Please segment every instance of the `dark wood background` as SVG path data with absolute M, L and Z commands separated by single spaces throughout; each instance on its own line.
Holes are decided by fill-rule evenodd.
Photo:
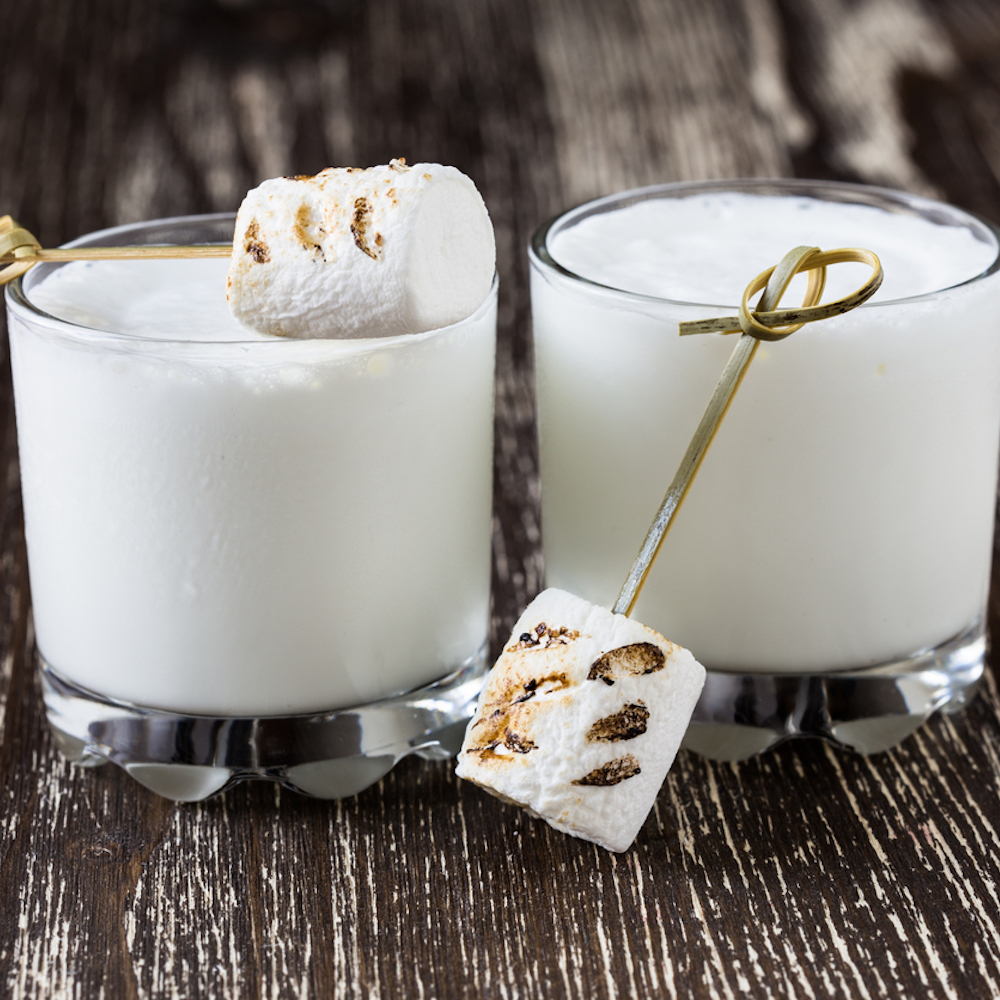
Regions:
M 0 388 L 3 489 L 0 575 L 0 996 L 31 997 L 872 997 L 983 997 L 1000 993 L 1000 704 L 994 678 L 964 715 L 933 721 L 894 752 L 867 759 L 801 743 L 739 765 L 714 765 L 682 752 L 634 849 L 618 857 L 559 834 L 454 779 L 448 765 L 410 760 L 355 800 L 320 803 L 255 784 L 201 805 L 176 805 L 154 797 L 111 767 L 86 773 L 60 760 L 45 730 L 33 655 L 9 373 Z M 456 163 L 480 184 L 496 224 L 502 285 L 497 402 L 494 642 L 541 583 L 525 244 L 538 221 L 583 199 L 655 181 L 750 175 L 832 176 L 933 194 L 1000 221 L 1000 5 L 993 0 L 270 0 L 3 0 L 0 20 L 0 212 L 10 212 L 49 246 L 110 223 L 236 207 L 247 188 L 268 176 L 405 157 Z

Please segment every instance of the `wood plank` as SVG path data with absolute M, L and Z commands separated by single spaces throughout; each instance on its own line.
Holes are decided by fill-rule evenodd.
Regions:
M 356 799 L 320 803 L 257 784 L 200 805 L 173 805 L 148 794 L 112 767 L 91 773 L 65 764 L 46 735 L 34 668 L 8 373 L 0 381 L 4 481 L 0 559 L 0 994 L 23 997 L 266 995 L 280 997 L 670 997 L 983 996 L 1000 994 L 1000 704 L 994 679 L 967 713 L 934 721 L 892 753 L 866 759 L 803 743 L 737 765 L 713 764 L 682 752 L 634 849 L 619 857 L 559 834 L 456 780 L 447 765 L 411 759 Z M 525 246 L 537 222 L 581 199 L 641 183 L 698 177 L 807 173 L 928 190 L 1000 219 L 1000 17 L 990 0 L 699 0 L 404 2 L 93 3 L 40 0 L 6 9 L 0 32 L 8 56 L 0 67 L 0 203 L 49 245 L 117 221 L 235 207 L 244 189 L 269 173 L 316 170 L 328 162 L 376 163 L 395 155 L 457 163 L 480 183 L 497 226 L 502 291 L 498 377 L 493 646 L 543 580 Z

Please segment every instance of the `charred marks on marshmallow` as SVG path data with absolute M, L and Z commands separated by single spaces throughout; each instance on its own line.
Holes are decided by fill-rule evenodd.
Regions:
M 617 712 L 600 719 L 592 725 L 586 736 L 587 742 L 616 742 L 634 739 L 646 733 L 650 714 L 648 707 L 641 700 L 627 705 Z
M 370 201 L 364 197 L 358 197 L 354 203 L 354 213 L 350 228 L 355 244 L 361 251 L 374 260 L 378 259 L 382 241 L 381 234 L 375 233 L 372 241 L 368 241 L 368 233 L 371 226 L 372 206 Z
M 270 261 L 270 252 L 267 244 L 262 237 L 257 219 L 253 219 L 247 228 L 244 237 L 244 252 L 258 264 L 263 264 Z
M 479 754 L 498 754 L 503 756 L 535 749 L 534 742 L 518 735 L 517 729 L 533 724 L 529 702 L 572 687 L 574 683 L 564 670 L 525 680 L 509 678 L 482 709 L 481 717 L 472 724 L 470 732 L 476 731 L 475 744 L 468 751 Z M 662 669 L 665 664 L 664 653 L 655 645 L 647 641 L 615 648 L 604 653 L 594 661 L 587 676 L 588 680 L 599 679 L 609 686 L 625 676 L 643 676 Z M 637 738 L 647 731 L 651 713 L 645 703 L 640 700 L 625 705 L 618 711 L 597 720 L 585 735 L 588 742 L 618 742 Z M 580 637 L 579 631 L 564 626 L 554 627 L 541 621 L 531 630 L 520 634 L 518 641 L 507 647 L 506 653 L 531 653 L 568 645 Z M 588 777 L 584 784 L 597 785 L 615 784 L 624 777 L 610 783 Z
M 660 648 L 650 642 L 641 642 L 627 645 L 608 651 L 596 659 L 592 665 L 587 676 L 588 680 L 601 680 L 609 686 L 614 684 L 615 680 L 630 676 L 639 676 L 655 672 L 663 668 L 665 664 L 665 656 Z
M 293 226 L 294 235 L 303 248 L 323 257 L 322 237 L 325 233 L 322 225 L 314 225 L 311 209 L 307 202 L 303 202 L 297 210 Z
M 554 645 L 565 645 L 578 638 L 580 634 L 578 631 L 561 626 L 557 628 L 551 628 L 544 622 L 540 622 L 532 632 L 523 632 L 519 637 L 518 642 L 508 647 L 506 651 L 511 653 L 533 648 L 544 649 Z
M 504 757 L 513 754 L 527 754 L 537 748 L 534 741 L 508 728 L 504 733 L 502 738 L 496 740 L 488 745 L 474 748 L 470 751 L 482 755 L 491 754 L 498 757 Z
M 485 730 L 477 735 L 478 745 L 470 748 L 470 752 L 482 752 L 490 750 L 500 742 L 505 741 L 509 731 L 508 706 L 501 705 L 489 715 L 479 719 L 472 727 L 486 726 Z
M 571 782 L 576 786 L 588 786 L 607 787 L 616 785 L 641 773 L 641 769 L 638 761 L 632 754 L 626 754 L 607 763 L 593 770 L 586 775 Z
M 502 755 L 512 752 L 524 754 L 536 748 L 536 744 L 528 738 L 519 734 L 515 726 L 532 724 L 532 706 L 523 704 L 538 696 L 542 697 L 570 687 L 572 683 L 563 671 L 539 678 L 533 678 L 524 683 L 508 683 L 497 698 L 491 700 L 486 708 L 493 709 L 472 724 L 470 731 L 485 727 L 482 731 L 476 733 L 476 745 L 469 748 L 469 752 L 478 754 L 491 753 Z
M 570 686 L 570 682 L 565 673 L 560 672 L 536 679 L 531 679 L 523 685 L 524 694 L 513 699 L 513 704 L 518 704 L 529 700 L 537 694 L 546 695 Z
M 505 746 L 517 753 L 525 754 L 536 748 L 536 744 L 531 740 L 513 731 L 508 730 L 503 741 Z

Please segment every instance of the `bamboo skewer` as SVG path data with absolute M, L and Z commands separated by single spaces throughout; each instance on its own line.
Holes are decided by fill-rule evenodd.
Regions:
M 0 285 L 5 284 L 24 273 L 37 263 L 50 262 L 126 260 L 137 259 L 189 259 L 228 258 L 232 252 L 232 244 L 94 247 L 42 249 L 35 237 L 9 216 L 0 216 L 0 265 L 6 265 L 0 272 Z
M 823 252 L 814 247 L 797 247 L 788 253 L 779 264 L 757 276 L 743 294 L 739 316 L 680 323 L 680 335 L 688 335 L 709 332 L 742 332 L 676 473 L 655 516 L 613 608 L 614 613 L 630 615 L 664 539 L 694 480 L 708 450 L 762 340 L 780 340 L 807 324 L 844 313 L 867 301 L 881 285 L 883 274 L 879 258 L 869 250 L 849 248 Z M 872 267 L 872 277 L 853 294 L 824 305 L 818 305 L 825 283 L 827 264 L 859 261 Z M 778 311 L 778 304 L 793 277 L 801 271 L 808 271 L 808 282 L 802 308 Z M 750 311 L 749 299 L 763 288 L 758 311 Z
M 28 258 L 34 262 L 57 262 L 136 259 L 180 259 L 225 258 L 232 255 L 232 244 L 205 244 L 198 245 L 129 246 L 40 249 L 31 254 L 19 257 L 9 254 L 0 255 L 0 263 L 25 262 Z

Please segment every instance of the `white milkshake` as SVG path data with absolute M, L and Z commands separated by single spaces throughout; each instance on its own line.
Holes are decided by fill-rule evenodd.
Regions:
M 418 687 L 454 670 L 480 650 L 487 634 L 489 606 L 493 373 L 496 285 L 474 315 L 442 330 L 375 340 L 280 340 L 242 330 L 227 312 L 224 260 L 71 264 L 24 280 L 28 301 L 58 322 L 12 304 L 11 335 L 24 504 L 36 633 L 41 654 L 64 678 L 104 696 L 176 712 L 234 716 L 314 712 L 363 703 Z
M 720 335 L 679 338 L 679 321 L 734 313 L 745 285 L 796 245 L 865 247 L 878 253 L 886 270 L 883 288 L 869 305 L 761 347 L 663 548 L 634 613 L 638 619 L 692 650 L 709 669 L 739 672 L 821 673 L 892 661 L 940 644 L 973 625 L 984 614 L 991 565 L 1000 408 L 1000 276 L 962 285 L 994 266 L 998 247 L 991 230 L 958 212 L 926 216 L 821 200 L 708 191 L 689 197 L 652 197 L 609 210 L 571 212 L 548 231 L 546 249 L 557 266 L 533 256 L 532 301 L 540 417 L 544 549 L 548 584 L 611 606 L 735 342 Z M 826 301 L 858 287 L 870 273 L 859 264 L 830 268 Z M 795 283 L 781 305 L 798 305 L 802 294 Z

